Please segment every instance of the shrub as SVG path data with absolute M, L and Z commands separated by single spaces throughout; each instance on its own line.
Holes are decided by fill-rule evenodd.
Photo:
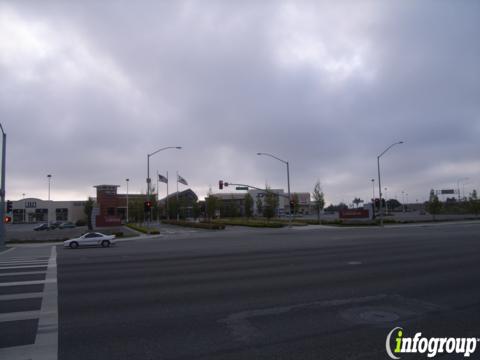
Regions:
M 164 224 L 168 224 L 181 226 L 188 227 L 205 229 L 214 230 L 221 230 L 225 229 L 225 225 L 224 224 L 203 222 L 199 223 L 186 221 L 179 220 L 181 221 L 173 220 L 163 220 L 162 223 Z
M 78 220 L 77 220 L 75 224 L 77 226 L 86 226 L 87 222 L 86 224 L 86 220 L 82 219 Z
M 138 225 L 132 224 L 127 224 L 126 226 L 132 229 L 145 234 L 148 234 L 150 230 L 149 229 Z
M 115 235 L 117 238 L 122 237 L 124 236 L 123 232 L 116 232 L 112 234 Z

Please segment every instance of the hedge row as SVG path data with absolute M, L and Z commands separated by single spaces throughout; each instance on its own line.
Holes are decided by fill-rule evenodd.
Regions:
M 206 229 L 213 230 L 221 230 L 225 229 L 225 224 L 213 223 L 200 222 L 200 223 L 186 221 L 168 220 L 162 220 L 162 223 L 165 224 L 175 225 L 187 227 Z
M 145 234 L 156 235 L 161 233 L 157 230 L 148 228 L 134 224 L 126 224 L 126 226 L 132 229 Z
M 269 221 L 249 220 L 245 220 L 223 219 L 215 219 L 217 220 L 212 220 L 212 223 L 216 224 L 220 224 L 234 226 L 260 227 L 273 228 L 280 228 L 285 226 L 286 224 L 282 222 L 278 221 Z

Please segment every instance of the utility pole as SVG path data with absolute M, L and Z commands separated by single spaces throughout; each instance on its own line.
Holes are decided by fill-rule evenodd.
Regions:
M 2 154 L 1 177 L 0 201 L 0 249 L 4 249 L 6 241 L 5 224 L 5 195 L 6 191 L 5 186 L 5 180 L 6 158 L 6 143 L 7 137 L 5 132 L 1 123 L 0 124 L 0 128 L 2 132 Z

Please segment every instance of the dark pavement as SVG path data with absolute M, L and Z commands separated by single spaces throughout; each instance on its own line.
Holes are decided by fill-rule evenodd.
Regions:
M 180 239 L 151 239 L 120 242 L 116 247 L 72 250 L 58 247 L 59 359 L 386 359 L 385 342 L 387 333 L 396 326 L 402 326 L 408 335 L 420 331 L 426 336 L 480 337 L 480 224 L 475 224 L 386 228 L 318 229 L 284 229 L 263 231 L 203 233 Z M 427 358 L 404 355 L 404 359 Z M 471 358 L 480 358 L 479 348 Z M 439 359 L 456 357 L 437 355 Z

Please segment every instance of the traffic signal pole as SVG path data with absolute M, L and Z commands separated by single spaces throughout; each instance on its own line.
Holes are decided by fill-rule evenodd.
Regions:
M 0 250 L 4 248 L 6 243 L 5 220 L 5 180 L 6 158 L 6 141 L 7 137 L 2 125 L 0 123 L 0 128 L 2 132 L 2 154 L 1 177 L 0 201 Z

